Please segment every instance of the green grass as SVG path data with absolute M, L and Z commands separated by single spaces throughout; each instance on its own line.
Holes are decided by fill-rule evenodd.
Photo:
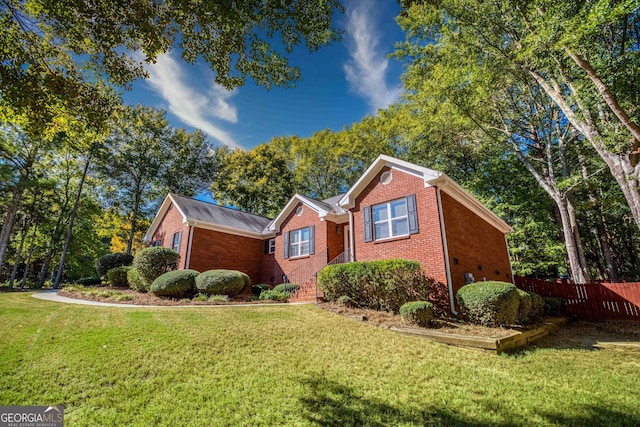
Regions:
M 478 425 L 482 426 L 579 425 L 640 425 L 640 357 L 636 351 L 610 349 L 598 351 L 542 349 L 515 356 L 502 356 L 452 347 L 394 333 L 335 315 L 313 306 L 225 307 L 141 309 L 69 305 L 38 300 L 25 293 L 0 293 L 0 405 L 65 405 L 65 426 L 125 425 L 136 426 L 316 425 L 321 426 L 368 425 Z

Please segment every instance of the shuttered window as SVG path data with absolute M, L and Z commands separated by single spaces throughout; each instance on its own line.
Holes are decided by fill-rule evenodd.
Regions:
M 290 257 L 292 258 L 314 254 L 314 226 L 303 228 L 285 233 L 285 243 L 288 239 L 288 250 L 285 249 L 285 258 Z
M 172 235 L 171 240 L 171 247 L 174 251 L 178 253 L 180 252 L 180 248 L 182 231 L 180 231 Z
M 407 197 L 372 206 L 368 206 L 364 208 L 364 228 L 365 242 L 384 239 L 418 233 L 417 213 L 415 195 L 409 195 Z

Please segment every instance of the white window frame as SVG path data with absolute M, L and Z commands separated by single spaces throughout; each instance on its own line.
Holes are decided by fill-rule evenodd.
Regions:
M 182 235 L 182 231 L 179 231 L 171 235 L 171 249 L 178 253 L 180 253 L 181 240 Z M 179 236 L 179 237 L 177 244 L 177 248 L 176 245 L 176 237 L 177 237 Z
M 381 240 L 410 235 L 409 226 L 409 217 L 408 206 L 406 198 L 401 198 L 372 206 L 371 212 L 371 216 L 373 227 L 374 240 Z M 393 234 L 393 227 L 392 225 L 394 221 L 402 220 L 402 218 L 406 220 L 407 227 L 407 232 L 402 234 Z M 405 208 L 405 214 L 400 216 L 392 217 L 391 204 L 399 201 L 403 201 Z M 375 209 L 384 206 L 386 206 L 387 217 L 386 219 L 375 221 Z M 388 236 L 384 237 L 378 237 L 377 228 L 378 224 L 386 224 L 388 232 Z
M 274 254 L 276 250 L 276 239 L 274 238 L 270 238 L 268 244 L 268 254 Z
M 305 227 L 300 229 L 294 230 L 289 233 L 289 257 L 292 258 L 308 256 L 310 255 L 310 246 L 311 240 L 310 238 L 311 234 L 310 227 Z M 302 232 L 307 229 L 307 240 L 302 240 Z M 306 253 L 302 253 L 303 243 L 307 243 L 306 247 L 307 249 Z M 298 235 L 298 241 L 294 243 L 294 235 Z M 294 255 L 294 246 L 297 250 L 297 254 Z

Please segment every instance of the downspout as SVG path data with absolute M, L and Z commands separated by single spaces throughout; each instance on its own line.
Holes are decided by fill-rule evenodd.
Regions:
M 436 189 L 438 209 L 441 232 L 443 242 L 443 246 L 445 263 L 447 284 L 449 293 L 450 309 L 453 315 L 456 316 L 455 303 L 454 299 L 452 279 L 451 278 L 450 265 L 447 240 L 443 213 L 441 195 L 441 188 L 439 185 Z
M 350 263 L 355 261 L 354 242 L 353 216 L 353 212 L 350 210 L 348 210 L 349 220 L 349 252 L 350 250 L 349 259 Z
M 513 270 L 512 266 L 511 257 L 510 251 L 506 234 L 504 236 L 507 253 L 509 261 L 509 265 L 510 273 L 511 283 L 515 285 L 515 279 L 513 274 Z
M 185 269 L 189 269 L 190 265 L 191 250 L 192 244 L 193 231 L 194 227 L 193 225 L 189 225 L 189 229 L 187 247 L 187 252 L 186 256 Z

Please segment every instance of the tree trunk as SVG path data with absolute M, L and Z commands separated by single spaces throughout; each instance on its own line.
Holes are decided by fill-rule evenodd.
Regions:
M 579 263 L 579 267 L 582 273 L 582 278 L 583 282 L 577 282 L 580 283 L 587 283 L 591 282 L 591 277 L 585 255 L 580 234 L 576 217 L 575 207 L 570 197 L 567 197 L 567 210 L 569 214 L 569 219 L 575 242 L 576 250 L 578 257 Z
M 66 259 L 67 252 L 69 247 L 72 236 L 74 223 L 80 201 L 84 182 L 87 174 L 91 159 L 88 156 L 85 162 L 74 205 L 69 220 L 66 239 L 64 245 L 58 270 L 53 285 L 53 289 L 58 289 L 62 276 Z
M 36 223 L 33 229 L 32 240 L 29 248 L 28 255 L 22 280 L 20 285 L 20 289 L 24 289 L 26 283 L 29 270 L 31 266 L 31 262 L 33 253 L 36 246 L 35 240 L 37 233 L 38 228 Z
M 127 254 L 131 254 L 133 241 L 137 223 L 136 224 L 137 217 L 140 201 L 140 192 L 139 187 L 136 192 L 133 211 L 132 213 L 131 226 L 129 237 L 127 245 L 127 251 L 126 249 Z
M 557 205 L 561 220 L 569 264 L 570 272 L 572 278 L 575 283 L 587 283 L 588 281 L 585 276 L 583 267 L 580 262 L 580 258 L 576 241 L 576 235 L 571 225 L 570 212 L 568 205 L 568 200 L 562 195 L 553 199 Z
M 12 233 L 15 222 L 15 218 L 19 207 L 22 196 L 25 190 L 25 186 L 22 182 L 18 182 L 13 194 L 12 200 L 7 209 L 3 223 L 2 229 L 0 232 L 0 271 L 2 270 L 9 244 L 10 237 Z
M 16 253 L 15 260 L 10 277 L 8 288 L 12 290 L 17 273 L 18 268 L 21 258 L 22 252 L 27 235 L 28 229 L 26 219 L 24 225 L 21 231 L 21 236 L 19 246 Z

